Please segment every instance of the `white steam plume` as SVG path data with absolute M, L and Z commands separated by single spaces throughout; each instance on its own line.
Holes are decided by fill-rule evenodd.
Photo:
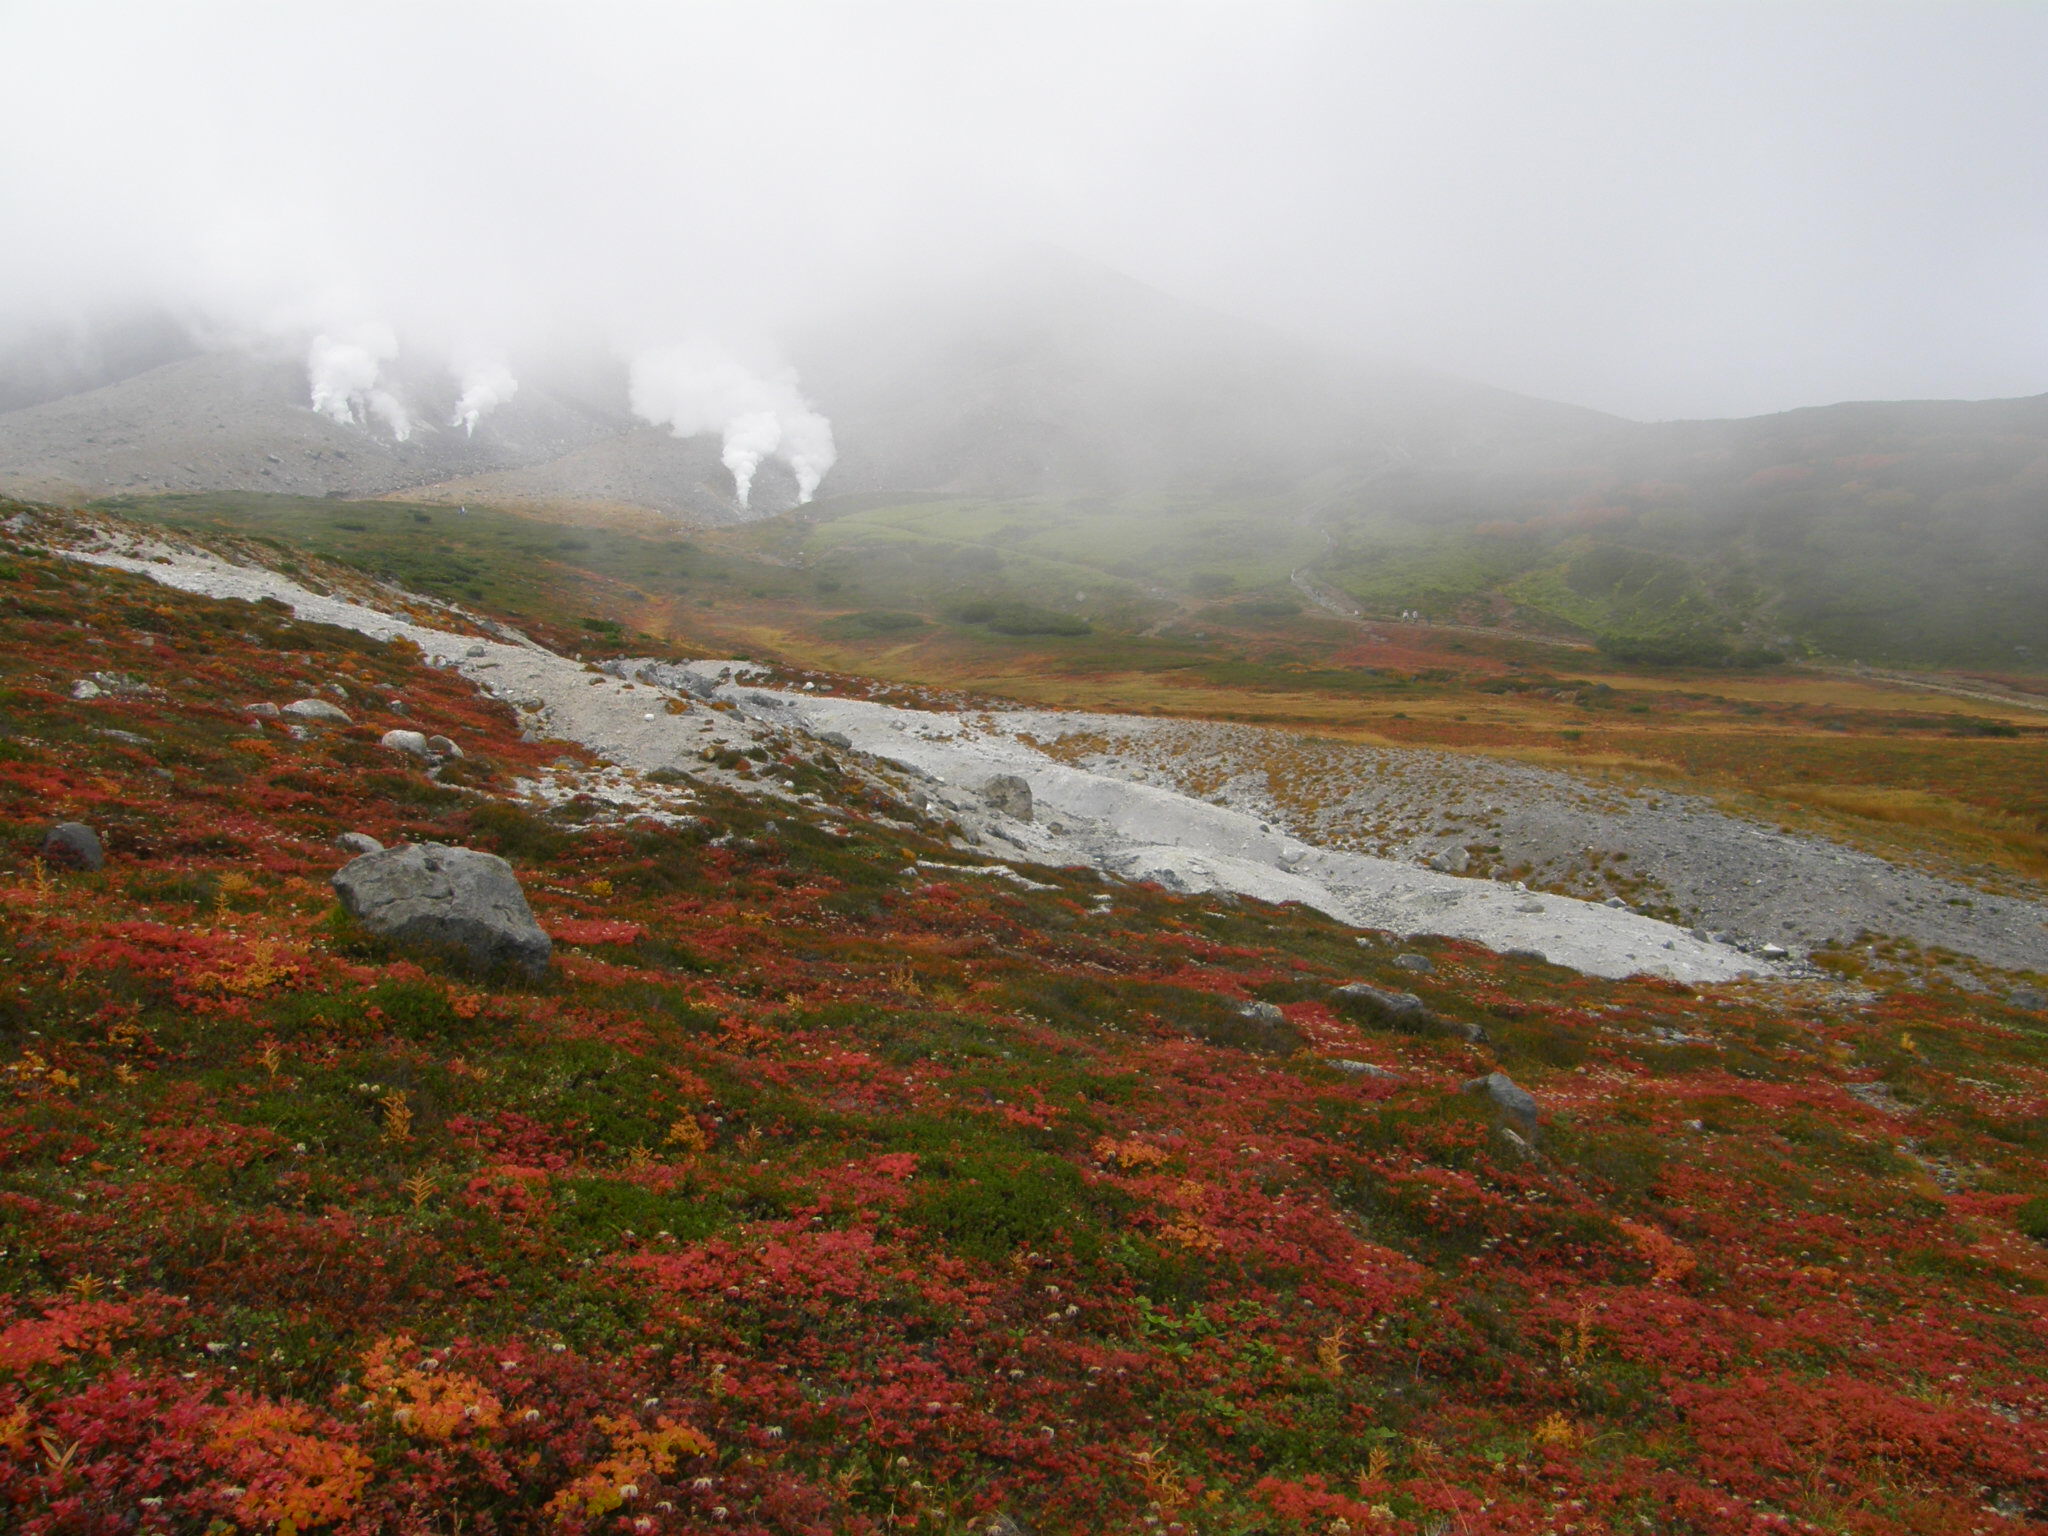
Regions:
M 682 438 L 716 431 L 722 437 L 722 461 L 734 477 L 736 497 L 742 507 L 748 506 L 754 478 L 763 458 L 782 457 L 797 477 L 800 503 L 810 501 L 836 457 L 830 423 L 803 398 L 794 375 L 786 369 L 763 376 L 719 352 L 678 348 L 640 354 L 631 365 L 630 396 L 633 412 L 644 420 L 665 425 Z
M 510 401 L 517 392 L 518 382 L 503 361 L 476 361 L 460 370 L 460 394 L 451 424 L 463 427 L 467 435 L 473 435 L 477 423 L 492 410 Z
M 342 338 L 323 331 L 312 340 L 307 362 L 311 407 L 341 425 L 365 425 L 372 416 L 384 422 L 394 438 L 403 442 L 411 436 L 411 417 L 402 402 L 381 383 L 382 363 L 397 354 L 397 339 L 389 327 L 380 323 L 359 327 Z

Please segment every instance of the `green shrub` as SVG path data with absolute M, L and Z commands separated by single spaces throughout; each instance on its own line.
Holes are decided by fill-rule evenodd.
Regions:
M 2037 1241 L 2048 1243 L 2048 1195 L 2040 1195 L 2029 1200 L 2014 1210 L 2014 1224 L 2022 1234 Z
M 928 621 L 916 614 L 896 611 L 863 611 L 838 616 L 820 626 L 824 633 L 841 638 L 869 638 L 905 634 L 929 628 Z
M 1071 1235 L 1091 1225 L 1088 1193 L 1077 1168 L 1061 1159 L 1041 1154 L 1026 1153 L 1011 1158 L 942 1154 L 926 1159 L 926 1170 L 935 1176 L 912 1206 L 911 1217 L 964 1255 L 989 1260 L 1003 1260 L 1021 1245 L 1047 1244 L 1062 1232 Z
M 955 617 L 966 623 L 983 626 L 997 633 L 1014 636 L 1080 636 L 1092 633 L 1092 627 L 1086 620 L 1016 600 L 985 599 L 966 603 L 955 610 Z

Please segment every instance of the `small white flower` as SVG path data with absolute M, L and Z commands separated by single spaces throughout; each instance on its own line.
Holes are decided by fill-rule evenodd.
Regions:
M 537 1422 L 541 1417 L 540 1412 L 536 1409 L 528 1408 L 522 1415 L 522 1419 L 526 1422 Z
M 619 1484 L 618 1493 L 622 1501 L 630 1501 L 638 1497 L 640 1490 L 638 1485 L 634 1483 Z
M 701 1491 L 709 1491 L 714 1485 L 715 1480 L 708 1476 L 700 1476 L 692 1480 L 692 1488 Z

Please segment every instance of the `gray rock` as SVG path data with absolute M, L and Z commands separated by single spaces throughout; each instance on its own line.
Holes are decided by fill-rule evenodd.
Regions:
M 93 734 L 125 744 L 137 746 L 149 746 L 152 739 L 142 734 L 114 728 L 95 728 Z
M 409 714 L 409 706 L 403 698 L 391 698 L 386 701 L 386 706 L 389 711 L 403 716 Z
M 1756 952 L 1763 958 L 1773 960 L 1780 960 L 1788 957 L 1789 951 L 1784 947 L 1775 943 L 1764 943 Z
M 515 875 L 503 859 L 477 851 L 426 842 L 364 854 L 339 869 L 331 879 L 347 911 L 373 933 L 402 942 L 460 951 L 479 969 L 509 963 L 536 977 L 545 972 L 551 955 L 551 941 L 535 921 Z
M 1884 1081 L 1856 1082 L 1844 1084 L 1844 1092 L 1866 1106 L 1885 1114 L 1897 1116 L 1908 1115 L 1913 1111 L 1893 1097 L 1891 1088 Z
M 245 713 L 262 717 L 273 718 L 279 717 L 281 712 L 278 706 L 273 703 L 265 702 L 245 704 L 242 708 Z
M 2039 1012 L 2048 1011 L 2048 994 L 2030 986 L 2023 986 L 2014 990 L 2007 998 L 2008 1005 L 2018 1009 Z
M 1433 962 L 1426 956 L 1414 953 L 1404 953 L 1394 957 L 1393 964 L 1401 969 L 1423 974 L 1433 974 L 1435 970 Z
M 437 734 L 426 738 L 426 745 L 430 753 L 437 758 L 451 758 L 458 759 L 463 757 L 462 749 L 450 738 Z
M 104 850 L 96 833 L 88 826 L 74 821 L 53 825 L 46 833 L 40 845 L 40 856 L 48 865 L 88 871 L 102 870 L 105 862 Z
M 1441 1021 L 1414 993 L 1390 992 L 1363 982 L 1355 982 L 1335 988 L 1334 998 L 1341 1004 L 1349 1004 L 1349 1011 L 1366 1015 L 1371 1021 L 1403 1029 L 1424 1030 L 1436 1027 Z
M 990 1517 L 981 1529 L 982 1536 L 1034 1536 L 1033 1529 L 1008 1512 L 1000 1511 Z
M 375 853 L 383 851 L 385 845 L 370 835 L 355 831 L 347 831 L 338 835 L 334 840 L 334 846 L 346 852 L 356 855 Z
M 344 725 L 353 724 L 351 717 L 336 705 L 325 700 L 305 697 L 283 706 L 282 713 L 299 719 Z
M 1033 796 L 1028 782 L 1019 775 L 1003 774 L 988 779 L 981 787 L 982 796 L 992 808 L 1019 821 L 1030 822 L 1033 816 Z
M 1268 1025 L 1279 1025 L 1285 1023 L 1285 1016 L 1279 1007 L 1269 1002 L 1254 1000 L 1240 1005 L 1238 1012 L 1244 1017 L 1258 1023 Z
M 1336 1058 L 1324 1058 L 1324 1064 L 1336 1071 L 1349 1075 L 1370 1077 L 1385 1080 L 1396 1080 L 1400 1075 L 1392 1070 L 1350 1059 Z
M 1526 1133 L 1533 1133 L 1537 1128 L 1540 1112 L 1536 1099 L 1504 1073 L 1496 1071 L 1482 1077 L 1473 1079 L 1463 1084 L 1463 1092 L 1484 1094 L 1500 1110 L 1518 1123 Z
M 432 756 L 427 737 L 421 732 L 404 729 L 393 729 L 383 734 L 379 744 L 388 749 L 405 753 L 423 760 Z
M 145 696 L 153 692 L 148 684 L 129 674 L 105 670 L 93 672 L 89 677 L 74 682 L 71 695 L 76 699 L 85 700 L 109 696 Z
M 852 740 L 844 731 L 830 730 L 820 734 L 817 739 L 823 744 L 844 750 L 850 750 L 853 746 Z

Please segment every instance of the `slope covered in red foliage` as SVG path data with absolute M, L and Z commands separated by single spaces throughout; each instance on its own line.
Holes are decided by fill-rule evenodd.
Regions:
M 511 713 L 396 647 L 13 548 L 0 559 L 0 1510 L 18 1531 L 962 1532 L 1004 1517 L 1041 1532 L 2020 1532 L 2048 1522 L 2048 1020 L 1978 995 L 1601 982 L 1454 943 L 1422 943 L 1433 973 L 1395 968 L 1396 946 L 1308 914 L 1115 885 L 1085 871 L 1033 871 L 1043 890 L 915 868 L 960 854 L 821 757 L 790 762 L 840 813 L 828 819 L 706 788 L 695 825 L 664 825 L 586 801 L 545 814 L 512 790 L 562 745 L 522 741 Z M 557 950 L 545 980 L 479 975 L 388 947 L 340 917 L 327 882 L 342 830 L 487 848 L 511 860 Z M 1415 991 L 1486 1038 L 1389 1032 L 1333 990 L 1356 979 Z M 337 681 L 356 723 L 290 729 L 240 707 L 310 695 Z M 89 874 L 38 860 L 43 830 L 63 819 L 96 827 L 109 861 Z M 377 743 L 396 724 L 448 733 L 468 754 L 435 777 Z M 1543 1106 L 1533 1142 L 1461 1084 L 1501 1069 Z

